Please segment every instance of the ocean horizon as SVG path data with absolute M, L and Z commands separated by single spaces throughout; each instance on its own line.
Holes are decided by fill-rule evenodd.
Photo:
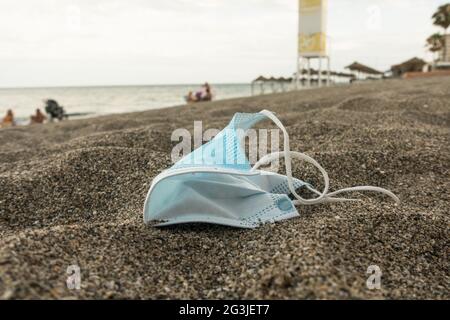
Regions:
M 45 106 L 44 100 L 53 99 L 63 106 L 68 114 L 75 114 L 79 117 L 87 117 L 150 110 L 177 106 L 186 104 L 184 97 L 191 91 L 195 92 L 201 89 L 201 84 L 172 84 L 168 85 L 106 85 L 84 86 L 38 87 L 12 88 L 0 88 L 0 116 L 4 115 L 8 109 L 12 109 L 19 124 L 25 124 L 38 107 L 44 112 Z M 232 83 L 228 84 L 211 84 L 213 90 L 214 100 L 221 100 L 251 96 L 251 85 L 243 83 Z

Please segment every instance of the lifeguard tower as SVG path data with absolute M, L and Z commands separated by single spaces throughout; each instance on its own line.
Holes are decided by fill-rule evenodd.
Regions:
M 317 71 L 315 82 L 320 86 L 325 82 L 328 86 L 330 83 L 330 58 L 327 53 L 326 17 L 327 13 L 327 0 L 299 0 L 299 22 L 298 45 L 297 70 L 295 78 L 295 86 L 299 89 L 301 76 L 306 74 L 305 82 L 306 86 L 310 87 L 312 83 L 312 62 L 317 61 Z M 324 59 L 326 63 L 325 73 L 322 66 Z M 322 81 L 325 74 L 326 80 Z

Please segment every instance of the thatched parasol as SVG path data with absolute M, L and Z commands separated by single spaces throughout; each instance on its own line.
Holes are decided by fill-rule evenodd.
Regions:
M 351 71 L 355 71 L 367 74 L 376 75 L 382 75 L 383 73 L 368 66 L 362 64 L 358 62 L 355 62 L 350 65 L 344 68 L 351 70 Z
M 258 82 L 265 82 L 269 80 L 263 76 L 259 76 L 259 77 L 252 81 L 253 83 Z

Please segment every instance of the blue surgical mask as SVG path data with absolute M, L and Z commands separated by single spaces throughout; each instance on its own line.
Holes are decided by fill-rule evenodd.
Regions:
M 348 188 L 329 193 L 329 175 L 315 160 L 303 153 L 290 151 L 288 133 L 278 118 L 269 111 L 265 110 L 255 114 L 237 113 L 226 128 L 219 133 L 210 141 L 183 158 L 170 168 L 164 171 L 153 180 L 144 205 L 144 222 L 157 221 L 156 226 L 165 226 L 184 223 L 207 223 L 246 228 L 254 228 L 262 224 L 293 218 L 299 216 L 296 206 L 317 204 L 331 202 L 354 201 L 356 199 L 335 198 L 339 194 L 352 191 L 374 191 L 384 193 L 399 202 L 398 198 L 391 192 L 385 189 L 367 186 Z M 269 118 L 283 131 L 284 151 L 270 154 L 262 158 L 252 167 L 246 156 L 242 143 L 245 132 L 259 122 Z M 324 181 L 324 189 L 321 193 L 311 185 L 292 177 L 292 158 L 296 158 L 312 164 L 322 173 Z M 258 169 L 262 166 L 268 165 L 279 158 L 285 158 L 286 176 Z M 304 187 L 318 196 L 312 199 L 304 199 L 297 192 Z

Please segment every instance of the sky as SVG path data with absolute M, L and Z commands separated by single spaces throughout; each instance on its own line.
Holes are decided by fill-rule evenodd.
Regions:
M 260 75 L 290 77 L 296 68 L 298 21 L 298 0 L 0 0 L 0 87 L 88 86 L 93 85 L 128 85 L 200 83 L 207 81 L 214 83 L 247 83 Z M 332 69 L 339 71 L 355 60 L 383 71 L 392 65 L 416 56 L 430 60 L 425 48 L 425 38 L 439 29 L 432 25 L 431 16 L 437 7 L 449 0 L 328 0 L 327 30 Z

